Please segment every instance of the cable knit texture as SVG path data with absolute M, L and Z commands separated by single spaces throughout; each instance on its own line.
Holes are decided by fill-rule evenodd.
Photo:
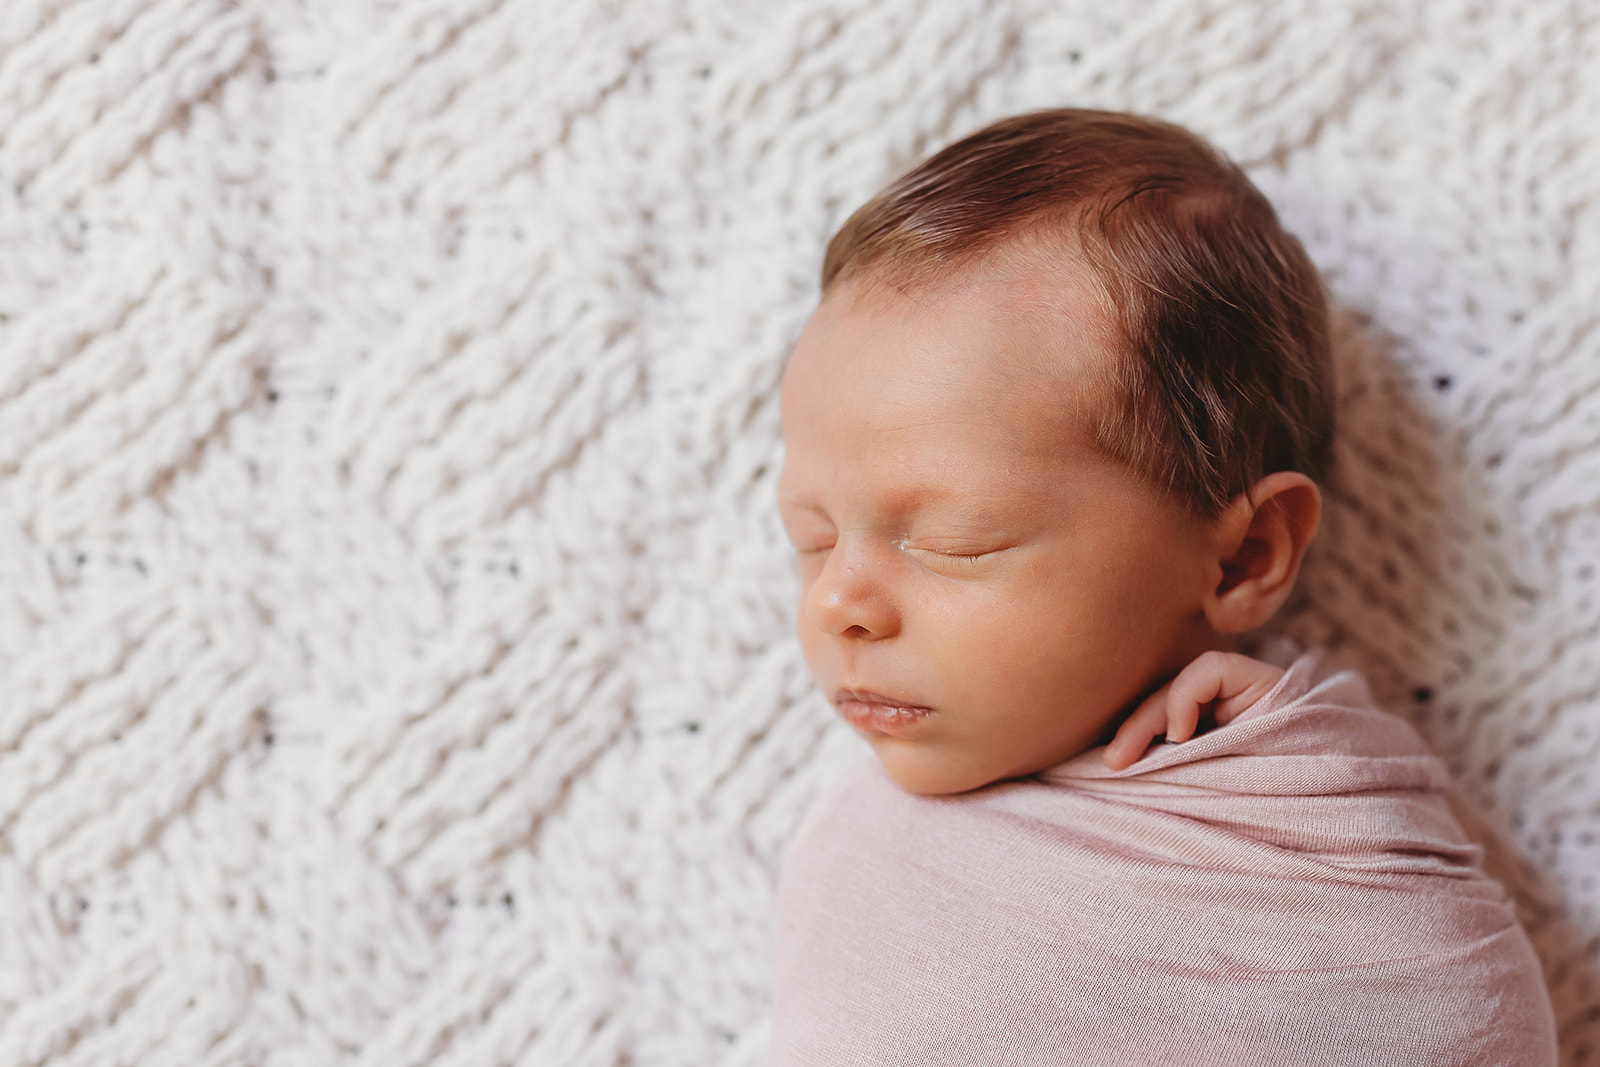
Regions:
M 1060 103 L 1139 110 L 1187 124 L 1242 161 L 1325 272 L 1336 303 L 1341 435 L 1327 524 L 1283 628 L 1366 672 L 1381 703 L 1410 720 L 1455 773 L 1545 967 L 1566 1065 L 1600 1061 L 1600 363 L 1600 20 L 1586 1 L 899 0 L 7 0 L 0 4 L 0 1064 L 747 1065 L 764 1059 L 774 874 L 806 806 L 859 748 L 813 693 L 788 629 L 794 582 L 774 507 L 781 364 L 813 303 L 822 244 L 851 209 L 920 156 L 998 116 Z

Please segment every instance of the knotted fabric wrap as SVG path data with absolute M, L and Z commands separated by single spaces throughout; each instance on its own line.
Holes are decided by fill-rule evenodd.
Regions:
M 1096 749 L 1034 777 L 952 797 L 921 797 L 901 791 L 873 761 L 847 778 L 810 814 L 786 860 L 779 892 L 772 1065 L 974 1065 L 1155 1064 L 1554 1065 L 1554 1024 L 1538 963 L 1500 885 L 1480 870 L 1480 853 L 1449 811 L 1447 773 L 1408 724 L 1375 708 L 1361 678 L 1313 653 L 1298 658 L 1272 692 L 1229 724 L 1181 745 L 1160 746 L 1128 770 L 1109 772 Z

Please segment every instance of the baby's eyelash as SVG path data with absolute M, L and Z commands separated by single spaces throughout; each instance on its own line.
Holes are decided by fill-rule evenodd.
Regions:
M 969 552 L 914 545 L 910 540 L 900 540 L 899 547 L 903 550 L 922 552 L 928 553 L 946 558 L 973 562 L 993 553 L 992 550 L 983 549 Z

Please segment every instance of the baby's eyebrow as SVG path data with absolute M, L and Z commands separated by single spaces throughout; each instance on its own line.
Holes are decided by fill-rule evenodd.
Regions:
M 950 511 L 938 510 L 919 516 L 915 532 L 922 536 L 964 538 L 987 540 L 1011 536 L 1018 528 L 1014 519 L 996 513 L 955 509 Z
M 811 494 L 804 492 L 780 481 L 777 494 L 777 499 L 780 506 L 787 504 L 798 506 L 816 506 L 812 502 Z
M 827 511 L 811 497 L 793 493 L 779 492 L 777 504 L 780 513 L 785 519 L 796 518 L 816 518 L 831 522 Z
M 931 475 L 917 478 L 904 484 L 902 491 L 907 500 L 921 500 L 930 508 L 940 508 L 987 516 L 996 516 L 1008 513 L 1036 498 L 1039 485 L 1030 478 L 1001 479 L 988 472 L 974 476 L 964 476 L 955 471 L 941 470 Z

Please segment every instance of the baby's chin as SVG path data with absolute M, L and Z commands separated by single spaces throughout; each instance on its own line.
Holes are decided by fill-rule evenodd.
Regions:
M 1061 761 L 1054 760 L 1040 766 L 984 760 L 969 753 L 947 751 L 935 746 L 882 737 L 871 741 L 875 754 L 890 779 L 906 792 L 927 796 L 945 796 L 973 791 L 999 782 L 1029 776 Z

